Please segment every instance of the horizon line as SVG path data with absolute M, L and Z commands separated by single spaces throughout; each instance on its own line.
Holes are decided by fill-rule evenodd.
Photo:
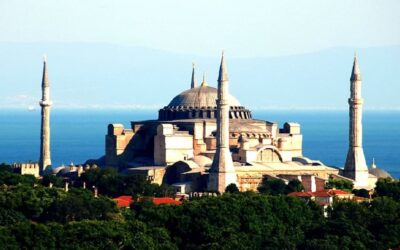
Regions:
M 158 111 L 161 106 L 145 105 L 110 106 L 104 106 L 88 105 L 86 106 L 64 106 L 52 107 L 52 110 L 90 110 L 105 111 L 110 110 L 114 111 L 118 110 L 125 111 L 131 110 L 132 111 Z M 249 106 L 250 111 L 305 111 L 348 111 L 348 108 L 324 107 L 269 107 L 253 107 Z M 28 107 L 0 107 L 0 111 L 27 111 L 31 112 L 40 111 L 40 107 L 35 107 L 33 110 Z M 363 111 L 367 111 L 388 112 L 386 111 L 400 112 L 400 107 L 372 107 L 368 108 L 364 108 Z

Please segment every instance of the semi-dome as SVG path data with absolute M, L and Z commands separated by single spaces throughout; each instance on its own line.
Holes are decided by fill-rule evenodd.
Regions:
M 208 86 L 199 86 L 201 87 L 192 88 L 181 93 L 173 98 L 171 102 L 169 103 L 168 107 L 183 107 L 190 108 L 188 107 L 194 108 L 199 107 L 197 108 L 206 107 L 216 107 L 216 101 L 218 97 L 218 91 L 216 88 Z M 229 94 L 229 105 L 232 107 L 237 107 L 241 106 L 239 102 L 236 98 Z
M 389 178 L 393 179 L 393 177 L 386 171 L 382 169 L 378 168 L 370 168 L 369 171 L 369 173 L 377 177 L 378 178 Z
M 369 167 L 369 174 L 371 174 L 377 177 L 378 178 L 389 178 L 393 179 L 393 177 L 386 171 L 377 167 L 376 163 L 375 165 L 375 160 L 373 157 L 373 161 L 371 167 L 370 169 Z

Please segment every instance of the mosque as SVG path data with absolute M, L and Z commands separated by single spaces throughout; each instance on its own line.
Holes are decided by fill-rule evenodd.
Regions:
M 236 184 L 240 191 L 256 190 L 263 179 L 280 179 L 286 182 L 295 179 L 301 181 L 306 191 L 322 190 L 329 178 L 349 180 L 353 182 L 355 188 L 373 189 L 378 178 L 391 177 L 387 172 L 376 167 L 375 162 L 371 168 L 367 167 L 362 145 L 362 113 L 363 99 L 361 95 L 361 72 L 355 55 L 350 81 L 349 116 L 349 148 L 344 169 L 328 166 L 317 160 L 312 160 L 304 156 L 302 150 L 302 137 L 300 124 L 286 121 L 281 128 L 277 123 L 253 118 L 251 110 L 241 105 L 235 97 L 229 94 L 229 84 L 228 73 L 224 55 L 222 55 L 217 88 L 208 85 L 204 76 L 202 83 L 198 86 L 195 79 L 195 69 L 193 65 L 190 88 L 175 96 L 168 105 L 158 111 L 158 120 L 132 121 L 129 129 L 120 124 L 109 124 L 105 138 L 105 157 L 97 163 L 102 167 L 114 167 L 124 174 L 141 175 L 155 183 L 173 185 L 178 193 L 187 194 L 194 192 L 224 192 L 228 184 Z M 41 146 L 39 163 L 24 163 L 14 164 L 15 172 L 38 175 L 49 170 L 54 174 L 69 177 L 79 175 L 87 169 L 97 167 L 96 165 L 52 167 L 50 155 L 50 89 L 46 60 L 44 60 L 42 84 L 42 97 L 40 104 L 42 109 L 41 124 Z
M 208 85 L 204 76 L 202 83 L 198 86 L 195 79 L 195 69 L 193 64 L 192 76 L 190 88 L 175 96 L 168 105 L 158 111 L 158 120 L 132 121 L 129 129 L 120 124 L 109 124 L 106 140 L 105 166 L 114 167 L 125 173 L 144 175 L 155 183 L 173 185 L 178 192 L 185 193 L 209 190 L 223 192 L 229 183 L 235 183 L 241 191 L 256 190 L 263 178 L 290 180 L 299 179 L 308 191 L 322 189 L 329 178 L 341 178 L 351 180 L 362 178 L 356 186 L 369 188 L 374 186 L 377 178 L 368 172 L 365 162 L 357 163 L 365 156 L 359 153 L 360 141 L 350 145 L 350 150 L 355 148 L 357 152 L 349 150 L 348 165 L 357 165 L 356 170 L 348 167 L 346 172 L 338 168 L 327 166 L 320 162 L 303 156 L 301 127 L 299 123 L 287 122 L 281 127 L 276 123 L 253 118 L 251 110 L 241 105 L 239 101 L 228 92 L 229 85 L 227 67 L 222 55 L 217 88 Z M 356 124 L 351 133 L 361 133 L 361 101 L 354 99 L 356 104 L 352 103 L 349 110 L 357 110 L 358 121 L 353 114 L 350 124 Z M 357 79 L 352 76 L 352 82 L 356 82 Z M 358 68 L 357 60 L 354 67 Z M 362 136 L 353 136 L 358 139 Z M 360 84 L 355 87 L 362 88 Z

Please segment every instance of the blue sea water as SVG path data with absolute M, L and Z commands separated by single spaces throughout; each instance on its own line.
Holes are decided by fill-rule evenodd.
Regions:
M 89 159 L 96 159 L 104 155 L 105 149 L 105 137 L 108 123 L 121 123 L 128 127 L 131 120 L 138 120 L 155 119 L 158 111 L 152 110 L 141 111 L 127 110 L 118 111 L 114 110 L 67 110 L 53 109 L 51 116 L 51 147 L 53 166 L 72 163 L 82 163 Z M 252 113 L 255 118 L 278 122 L 281 127 L 285 121 L 300 122 L 303 135 L 303 152 L 305 156 L 323 161 L 327 165 L 343 167 L 348 147 L 348 113 L 344 111 L 256 111 Z M 400 178 L 400 112 L 372 111 L 365 111 L 363 117 L 364 139 L 363 143 L 367 162 L 370 166 L 373 156 L 378 166 L 386 170 L 396 178 Z M 40 120 L 40 110 L 30 112 L 23 110 L 0 110 L 0 162 L 12 163 L 31 160 L 37 161 L 39 154 Z

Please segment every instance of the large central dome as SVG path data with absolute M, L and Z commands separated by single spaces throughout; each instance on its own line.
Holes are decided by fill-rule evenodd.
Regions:
M 200 108 L 202 107 L 207 108 L 216 107 L 216 101 L 218 97 L 218 91 L 216 88 L 208 86 L 199 86 L 201 87 L 192 88 L 181 93 L 172 99 L 168 106 L 169 107 L 175 107 L 196 108 Z M 236 98 L 229 94 L 229 105 L 232 107 L 237 107 L 241 106 L 239 102 Z
M 217 115 L 217 107 L 216 102 L 218 98 L 218 89 L 208 86 L 204 81 L 200 87 L 194 87 L 185 91 L 174 97 L 168 105 L 159 110 L 159 120 L 195 119 L 215 119 Z M 251 119 L 251 112 L 243 107 L 236 98 L 230 95 L 228 100 L 230 108 L 229 117 L 232 119 Z

